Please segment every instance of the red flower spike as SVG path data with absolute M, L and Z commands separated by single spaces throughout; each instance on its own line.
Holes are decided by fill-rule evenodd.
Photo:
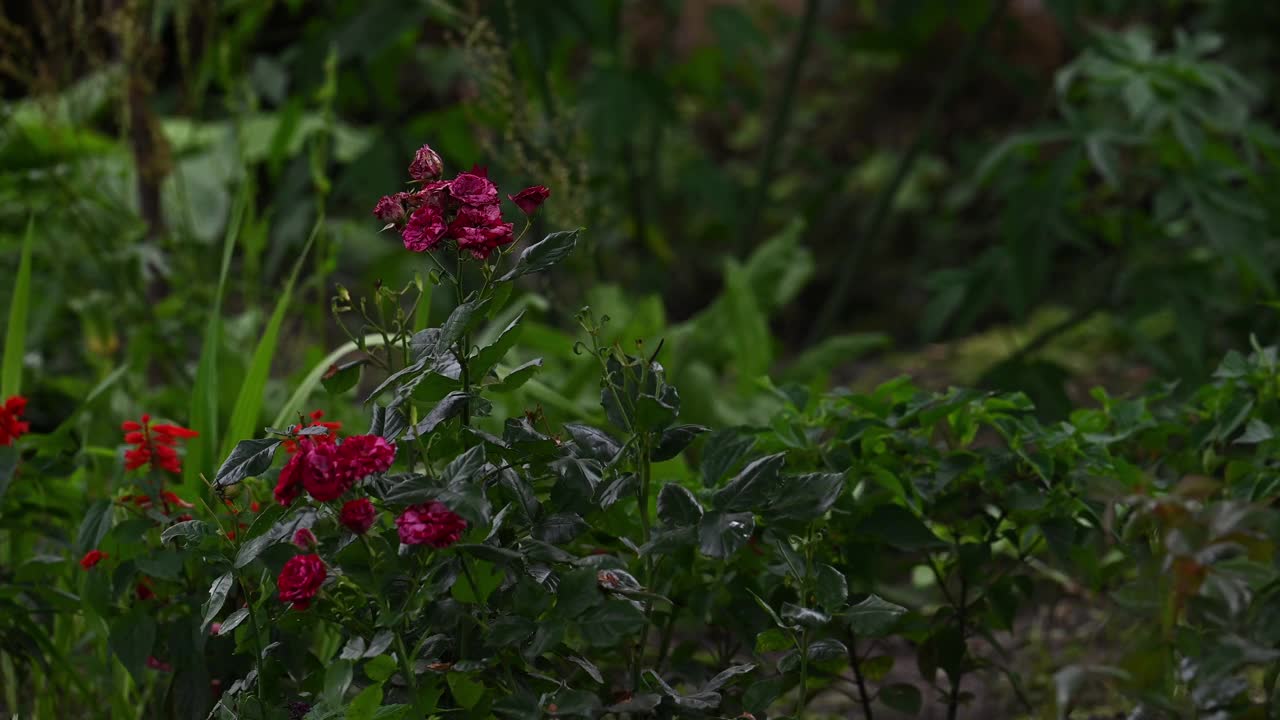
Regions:
M 19 419 L 24 412 L 28 401 L 25 397 L 16 395 L 10 397 L 0 405 L 0 446 L 11 446 L 20 436 L 29 432 L 29 423 Z
M 180 426 L 169 424 L 150 424 L 150 415 L 144 414 L 139 422 L 127 421 L 121 424 L 125 432 L 124 441 L 134 447 L 125 453 L 125 468 L 130 471 L 149 465 L 154 469 L 158 469 L 177 475 L 182 474 L 181 460 L 176 450 L 180 440 L 190 439 L 198 436 L 197 432 Z

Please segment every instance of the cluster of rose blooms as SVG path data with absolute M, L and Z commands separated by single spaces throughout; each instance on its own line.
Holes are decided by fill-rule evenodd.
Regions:
M 381 197 L 372 213 L 388 227 L 398 228 L 406 248 L 414 252 L 430 252 L 450 240 L 477 259 L 484 260 L 494 251 L 514 241 L 513 223 L 503 221 L 498 187 L 489 179 L 485 168 L 477 166 L 451 180 L 441 180 L 443 166 L 440 156 L 427 145 L 422 145 L 409 168 L 410 177 L 418 188 Z M 548 188 L 540 185 L 527 188 L 509 197 L 525 215 L 532 215 L 550 194 Z
M 318 502 L 337 501 L 370 476 L 388 471 L 395 460 L 396 447 L 378 435 L 355 435 L 339 440 L 340 423 L 322 421 L 323 414 L 318 410 L 311 415 L 311 427 L 324 427 L 323 434 L 291 438 L 282 444 L 291 457 L 281 471 L 274 495 L 279 504 L 289 506 L 305 492 Z M 179 476 L 182 463 L 177 452 L 178 441 L 198 436 L 196 432 L 176 425 L 153 423 L 147 414 L 138 421 L 126 421 L 122 426 L 129 449 L 125 454 L 125 469 L 133 470 L 145 467 Z M 306 553 L 288 559 L 277 580 L 280 599 L 299 610 L 307 608 L 328 575 L 324 562 L 314 551 L 319 543 L 310 528 L 297 529 L 291 542 Z M 456 543 L 466 528 L 466 521 L 437 501 L 407 507 L 395 520 L 400 541 L 406 545 L 425 545 L 440 549 Z M 355 535 L 365 534 L 376 524 L 379 511 L 366 496 L 346 500 L 338 512 L 339 523 Z M 26 430 L 26 424 L 16 420 L 25 403 L 12 400 L 0 408 L 0 444 L 9 444 Z M 193 507 L 170 490 L 160 489 L 159 496 L 166 515 L 176 509 Z M 88 570 L 109 556 L 97 548 L 88 551 L 79 563 Z M 145 510 L 155 505 L 150 495 L 126 495 L 120 500 Z M 137 588 L 138 599 L 147 600 L 155 596 L 150 579 L 143 576 Z M 174 523 L 192 518 L 184 513 L 173 518 Z M 258 502 L 252 502 L 251 510 L 259 511 Z M 233 530 L 226 532 L 229 539 L 236 538 Z M 238 514 L 230 500 L 233 514 Z

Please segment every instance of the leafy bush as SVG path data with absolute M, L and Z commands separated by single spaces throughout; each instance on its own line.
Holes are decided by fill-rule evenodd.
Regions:
M 770 385 L 775 409 L 767 424 L 709 427 L 682 422 L 682 397 L 660 361 L 666 346 L 604 342 L 606 321 L 579 310 L 579 359 L 599 373 L 599 423 L 552 424 L 540 408 L 497 418 L 494 401 L 536 377 L 541 361 L 507 364 L 524 321 L 518 314 L 498 333 L 476 344 L 476 329 L 503 312 L 516 278 L 548 271 L 575 250 L 580 231 L 555 232 L 525 245 L 496 214 L 498 191 L 480 173 L 440 184 L 437 169 L 418 172 L 419 189 L 387 199 L 378 212 L 432 263 L 430 279 L 452 289 L 458 303 L 440 326 L 416 330 L 410 320 L 422 291 L 381 289 L 369 302 L 340 289 L 332 304 L 338 318 L 360 315 L 359 361 L 332 366 L 323 381 L 333 393 L 357 387 L 366 368 L 376 368 L 365 434 L 316 414 L 237 442 L 194 502 L 173 491 L 183 476 L 178 450 L 200 434 L 147 416 L 123 422 L 125 449 L 78 468 L 92 499 L 79 519 L 69 516 L 63 445 L 75 422 L 43 435 L 22 424 L 31 406 L 12 398 L 0 413 L 0 484 L 10 552 L 0 624 L 7 652 L 6 688 L 33 676 L 46 693 L 29 701 L 8 690 L 7 706 L 47 714 L 107 707 L 112 716 L 247 718 L 393 718 L 463 713 L 473 717 L 807 717 L 810 705 L 876 717 L 942 706 L 949 717 L 972 714 L 977 677 L 1000 677 L 1011 713 L 1069 715 L 1077 704 L 1121 703 L 1138 717 L 1256 717 L 1273 703 L 1280 652 L 1272 625 L 1278 606 L 1274 454 L 1280 365 L 1274 347 L 1226 357 L 1211 383 L 1183 400 L 1162 389 L 1127 400 L 1096 391 L 1097 406 L 1045 425 L 1024 395 L 956 389 L 930 394 L 899 378 L 865 393 Z M 1090 648 L 1069 647 L 1043 667 L 1027 667 L 1024 652 L 1009 646 L 1023 634 L 1027 608 L 1049 600 L 1103 615 Z M 82 677 L 87 668 L 111 682 L 99 688 Z

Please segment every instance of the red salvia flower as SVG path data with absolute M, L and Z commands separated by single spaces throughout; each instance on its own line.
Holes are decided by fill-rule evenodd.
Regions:
M 338 431 L 343 427 L 341 422 L 322 420 L 324 412 L 318 409 L 310 413 L 311 422 L 306 427 L 325 427 L 328 432 L 322 435 L 307 436 L 311 441 L 332 442 L 336 440 Z M 295 439 L 289 438 L 282 443 L 282 448 L 289 454 L 297 453 L 298 445 Z M 292 432 L 296 433 L 303 429 L 301 424 L 291 427 Z
M 125 470 L 134 470 L 149 464 L 153 469 L 160 469 L 176 475 L 182 473 L 181 462 L 176 450 L 178 441 L 193 438 L 199 436 L 196 431 L 170 424 L 151 424 L 149 415 L 143 414 L 141 422 L 125 421 L 122 425 L 122 429 L 125 433 L 124 441 L 134 447 L 125 453 Z
M 100 561 L 108 557 L 107 554 L 97 549 L 92 549 L 85 554 L 79 562 L 82 567 L 87 570 L 92 568 L 97 565 Z
M 29 424 L 19 419 L 24 412 L 27 402 L 25 397 L 15 395 L 8 398 L 0 407 L 0 446 L 11 446 L 16 439 L 29 431 Z

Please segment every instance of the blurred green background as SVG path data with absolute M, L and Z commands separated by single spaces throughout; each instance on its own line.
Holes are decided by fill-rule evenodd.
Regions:
M 0 279 L 15 276 L 24 229 L 34 221 L 33 304 L 25 361 L 32 422 L 51 428 L 104 378 L 115 378 L 118 416 L 144 404 L 208 430 L 186 413 L 211 313 L 224 317 L 217 344 L 221 416 L 229 414 L 295 262 L 303 263 L 273 350 L 258 420 L 327 403 L 316 382 L 286 404 L 301 380 L 345 341 L 328 312 L 335 283 L 367 296 L 378 282 L 399 288 L 425 272 L 369 214 L 377 197 L 401 188 L 415 147 L 430 142 L 452 172 L 482 163 L 505 190 L 543 183 L 553 191 L 534 231 L 585 226 L 584 243 L 568 265 L 512 299 L 533 318 L 520 347 L 548 358 L 542 374 L 516 400 L 565 417 L 595 413 L 595 377 L 573 354 L 575 311 L 589 304 L 617 341 L 659 343 L 692 422 L 765 422 L 784 393 L 841 383 L 865 386 L 905 371 L 936 387 L 954 382 L 1028 391 L 1045 417 L 1058 417 L 1093 384 L 1135 389 L 1153 377 L 1202 379 L 1225 348 L 1275 334 L 1278 188 L 1275 96 L 1280 4 L 1242 0 L 665 0 L 347 1 L 58 0 L 5 5 L 0 24 Z M 225 298 L 217 292 L 220 257 L 233 248 Z M 450 301 L 438 296 L 431 317 L 445 317 Z M 304 257 L 302 248 L 319 217 L 321 231 Z

